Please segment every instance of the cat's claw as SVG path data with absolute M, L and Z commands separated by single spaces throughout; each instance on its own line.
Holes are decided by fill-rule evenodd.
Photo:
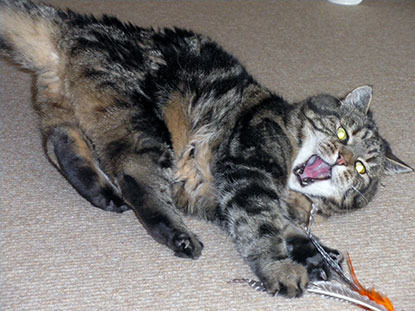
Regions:
M 320 271 L 320 276 L 321 280 L 326 281 L 330 278 L 328 277 L 327 273 L 323 270 Z
M 203 243 L 198 240 L 197 237 L 191 235 L 187 233 L 177 233 L 173 238 L 172 244 L 172 248 L 176 256 L 186 258 L 197 259 L 201 254 L 203 247 Z

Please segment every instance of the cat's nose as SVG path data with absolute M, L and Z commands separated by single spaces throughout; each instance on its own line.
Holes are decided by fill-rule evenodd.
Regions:
M 340 152 L 336 161 L 336 165 L 342 165 L 347 166 L 348 164 L 346 160 L 342 154 Z

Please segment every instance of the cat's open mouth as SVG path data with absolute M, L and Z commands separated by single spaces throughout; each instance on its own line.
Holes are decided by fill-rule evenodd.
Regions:
M 294 173 L 297 177 L 302 187 L 307 186 L 317 181 L 326 180 L 331 178 L 331 170 L 332 166 L 327 163 L 317 155 L 312 155 L 307 161 L 299 165 L 294 168 Z

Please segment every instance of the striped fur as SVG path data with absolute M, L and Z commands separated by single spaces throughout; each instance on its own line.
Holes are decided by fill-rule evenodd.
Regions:
M 328 214 L 345 211 L 366 205 L 375 193 L 380 177 L 387 171 L 403 172 L 411 170 L 390 153 L 390 147 L 380 136 L 368 109 L 371 98 L 370 87 L 357 88 L 342 101 L 328 95 L 316 96 L 294 105 L 257 83 L 239 62 L 206 36 L 180 29 L 144 29 L 107 16 L 96 18 L 58 9 L 26 0 L 0 0 L 0 46 L 3 53 L 22 66 L 36 72 L 37 94 L 35 105 L 40 114 L 42 131 L 48 156 L 79 193 L 100 209 L 118 212 L 132 209 L 155 240 L 170 247 L 177 256 L 196 258 L 200 256 L 203 245 L 184 223 L 178 211 L 199 216 L 219 224 L 229 233 L 239 252 L 266 286 L 268 292 L 284 294 L 290 297 L 301 295 L 308 281 L 321 278 L 329 273 L 319 253 L 297 225 L 303 222 L 312 202 L 320 206 L 321 211 Z M 315 154 L 331 166 L 331 178 L 303 186 L 294 172 L 295 168 Z M 347 141 L 340 142 L 335 131 L 342 126 L 348 134 Z M 365 164 L 366 174 L 360 174 L 353 168 L 357 160 Z M 327 249 L 335 256 L 338 252 Z

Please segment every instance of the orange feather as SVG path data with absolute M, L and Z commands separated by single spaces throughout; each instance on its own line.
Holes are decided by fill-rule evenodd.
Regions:
M 358 280 L 353 267 L 350 256 L 347 252 L 347 260 L 350 272 L 351 275 L 355 285 L 356 285 L 357 289 L 353 288 L 356 291 L 361 295 L 367 297 L 378 304 L 383 306 L 389 311 L 394 311 L 394 308 L 392 303 L 389 298 L 377 292 L 374 288 L 368 289 L 362 286 L 360 282 Z

